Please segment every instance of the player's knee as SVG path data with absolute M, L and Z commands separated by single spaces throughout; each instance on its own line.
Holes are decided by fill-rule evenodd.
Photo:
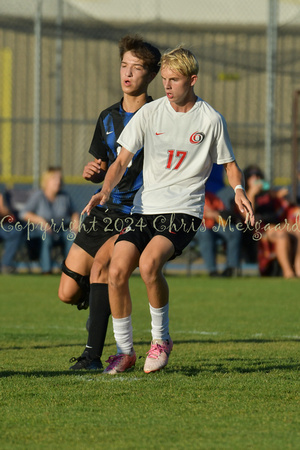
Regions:
M 70 304 L 76 304 L 76 302 L 80 288 L 74 284 L 73 289 L 68 288 L 65 284 L 61 283 L 58 290 L 58 297 L 63 303 Z
M 108 283 L 108 273 L 109 263 L 105 264 L 104 264 L 100 261 L 95 260 L 91 269 L 90 276 L 90 282 L 93 283 Z
M 109 272 L 108 277 L 109 281 L 109 285 L 114 288 L 117 288 L 121 286 L 127 282 L 129 277 L 125 268 L 117 263 L 112 263 L 109 268 Z
M 66 304 L 73 304 L 74 300 L 64 295 L 59 291 L 58 296 L 61 301 Z
M 80 299 L 81 293 L 81 289 L 77 281 L 65 273 L 63 272 L 61 276 L 60 283 L 58 290 L 58 296 L 60 300 L 64 303 L 74 305 L 72 304 L 77 304 L 79 297 Z
M 141 278 L 142 278 L 145 284 L 148 284 L 154 282 L 157 278 L 159 270 L 158 268 L 155 260 L 147 258 L 141 258 L 140 261 L 139 266 Z
M 65 291 L 60 288 L 59 288 L 58 292 L 58 296 L 60 300 L 64 303 L 69 304 L 73 304 L 74 300 L 74 299 L 69 296 Z

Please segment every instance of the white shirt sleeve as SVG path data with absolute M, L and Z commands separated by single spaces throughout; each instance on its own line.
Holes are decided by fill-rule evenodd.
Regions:
M 145 105 L 140 109 L 136 113 L 130 121 L 125 127 L 122 132 L 117 141 L 119 145 L 125 148 L 130 152 L 134 154 L 140 149 L 144 146 L 144 142 L 145 132 L 147 120 L 146 121 L 147 113 L 147 105 Z
M 213 162 L 218 164 L 222 164 L 233 161 L 235 159 L 228 131 L 226 122 L 224 118 L 221 114 L 218 114 L 218 119 L 215 125 L 215 138 L 211 148 L 211 154 Z

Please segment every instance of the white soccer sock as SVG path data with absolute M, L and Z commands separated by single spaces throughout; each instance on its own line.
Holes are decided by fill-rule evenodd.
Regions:
M 128 317 L 117 319 L 113 317 L 112 319 L 114 335 L 116 341 L 117 349 L 117 353 L 120 353 L 130 355 L 133 349 L 133 336 L 132 331 L 131 316 Z
M 151 323 L 152 329 L 151 328 L 152 336 L 153 341 L 158 339 L 164 341 L 169 339 L 169 302 L 164 307 L 160 308 L 154 308 L 149 304 L 150 308 L 150 312 L 152 321 Z

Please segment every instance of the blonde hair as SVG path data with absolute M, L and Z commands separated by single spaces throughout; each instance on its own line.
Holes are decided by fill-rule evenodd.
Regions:
M 167 67 L 173 71 L 176 71 L 187 77 L 198 74 L 199 68 L 198 62 L 196 58 L 192 52 L 186 49 L 181 46 L 165 53 L 162 57 L 160 62 L 161 68 Z

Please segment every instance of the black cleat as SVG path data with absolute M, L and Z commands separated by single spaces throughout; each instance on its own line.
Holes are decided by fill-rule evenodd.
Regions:
M 90 359 L 87 353 L 85 351 L 80 357 L 76 358 L 75 357 L 71 358 L 69 362 L 72 363 L 76 361 L 76 363 L 72 366 L 68 368 L 71 370 L 99 370 L 103 369 L 103 366 L 99 358 L 94 359 Z

